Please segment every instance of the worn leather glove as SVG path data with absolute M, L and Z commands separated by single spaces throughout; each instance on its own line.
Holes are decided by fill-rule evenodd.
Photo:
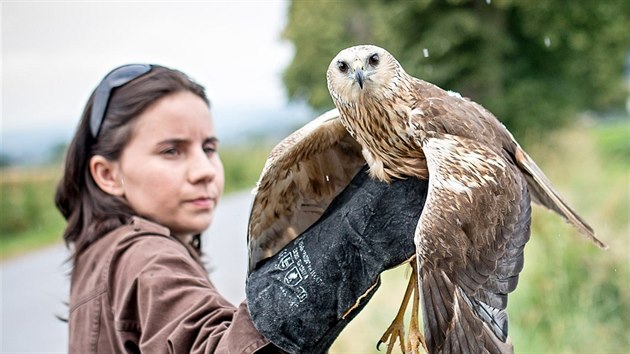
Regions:
M 318 221 L 274 256 L 262 262 L 248 277 L 246 290 L 250 314 L 257 330 L 278 347 L 290 353 L 318 353 L 325 352 L 342 330 L 362 309 L 380 284 L 380 273 L 409 259 L 415 254 L 414 234 L 426 197 L 428 181 L 411 178 L 404 180 L 396 180 L 389 184 L 370 179 L 364 167 L 343 192 L 338 195 Z

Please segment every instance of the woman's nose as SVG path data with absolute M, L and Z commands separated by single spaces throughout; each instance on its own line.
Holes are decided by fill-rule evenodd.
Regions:
M 217 168 L 213 162 L 213 156 L 207 154 L 203 151 L 194 154 L 191 158 L 191 164 L 189 170 L 189 178 L 191 183 L 208 182 L 212 181 L 215 177 L 217 172 Z

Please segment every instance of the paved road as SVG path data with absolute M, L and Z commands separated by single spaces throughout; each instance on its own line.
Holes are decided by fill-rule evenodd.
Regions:
M 68 297 L 70 264 L 65 261 L 69 254 L 64 246 L 60 244 L 1 264 L 1 300 L 0 353 L 67 353 L 67 325 L 57 319 L 55 315 L 66 316 L 67 310 L 65 303 Z M 206 259 L 212 281 L 228 300 L 236 304 L 240 303 L 244 298 L 244 285 L 247 265 L 246 256 L 246 228 L 252 197 L 249 193 L 241 193 L 223 199 L 217 210 L 213 225 L 203 238 Z

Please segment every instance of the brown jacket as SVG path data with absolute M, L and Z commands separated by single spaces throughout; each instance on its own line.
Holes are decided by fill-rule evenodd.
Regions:
M 273 350 L 266 339 L 254 328 L 245 303 L 236 308 L 221 296 L 210 281 L 206 271 L 194 252 L 169 235 L 168 229 L 143 219 L 135 217 L 129 225 L 118 228 L 96 242 L 80 255 L 74 267 L 71 284 L 69 324 L 69 352 L 76 353 L 252 353 Z

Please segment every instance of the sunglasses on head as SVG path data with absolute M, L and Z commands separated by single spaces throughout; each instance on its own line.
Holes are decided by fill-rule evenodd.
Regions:
M 145 64 L 128 64 L 117 68 L 108 73 L 105 77 L 99 84 L 96 89 L 94 95 L 90 118 L 90 126 L 91 134 L 95 139 L 98 135 L 100 130 L 107 110 L 112 90 L 119 87 L 123 86 L 133 80 L 142 76 L 151 71 L 152 66 Z

